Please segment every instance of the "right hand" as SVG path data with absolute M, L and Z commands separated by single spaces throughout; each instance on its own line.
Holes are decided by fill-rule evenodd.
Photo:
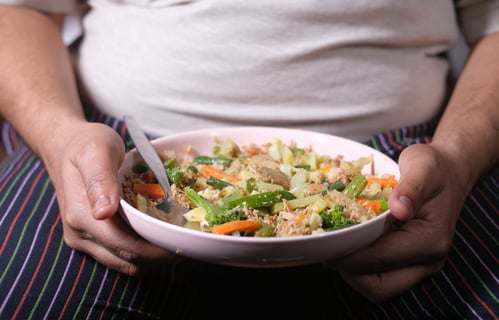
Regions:
M 53 143 L 50 152 L 44 152 L 42 156 L 47 167 L 57 193 L 66 244 L 70 247 L 88 254 L 106 266 L 129 275 L 138 275 L 156 264 L 169 261 L 177 256 L 153 245 L 139 236 L 128 226 L 117 212 L 119 205 L 121 184 L 118 179 L 118 170 L 124 158 L 125 150 L 123 140 L 115 131 L 106 125 L 98 123 L 79 122 L 75 124 L 67 125 L 57 134 L 59 138 Z
M 415 144 L 404 149 L 399 158 L 400 174 L 399 184 L 391 192 L 388 200 L 391 213 L 398 221 L 403 222 L 398 228 L 385 233 L 372 244 L 338 260 L 325 263 L 338 271 L 348 284 L 374 303 L 384 302 L 409 290 L 431 275 L 440 271 L 444 265 L 448 254 L 451 248 L 460 211 L 473 182 L 466 180 L 466 168 L 459 167 L 455 158 L 448 152 L 432 144 Z

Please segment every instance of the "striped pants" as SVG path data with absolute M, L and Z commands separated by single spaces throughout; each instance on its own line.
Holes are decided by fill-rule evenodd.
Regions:
M 498 183 L 499 169 L 494 169 L 476 185 L 466 200 L 459 219 L 453 247 L 442 271 L 428 278 L 401 296 L 379 305 L 371 304 L 344 283 L 337 274 L 318 265 L 277 269 L 249 269 L 221 266 L 187 260 L 163 266 L 143 277 L 129 277 L 107 268 L 83 253 L 71 249 L 64 244 L 58 206 L 54 190 L 43 163 L 23 142 L 9 124 L 4 124 L 1 133 L 9 157 L 0 164 L 0 319 L 195 319 L 206 317 L 223 319 L 241 317 L 276 318 L 339 319 L 498 319 L 499 310 L 498 259 L 499 187 Z M 428 143 L 431 136 L 431 126 L 422 125 L 412 128 L 405 128 L 373 136 L 367 143 L 396 159 L 405 146 L 416 143 Z M 88 120 L 105 123 L 121 134 L 129 147 L 131 143 L 122 122 L 93 111 Z

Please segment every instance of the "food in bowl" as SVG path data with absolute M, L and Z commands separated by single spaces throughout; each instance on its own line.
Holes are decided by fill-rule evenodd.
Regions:
M 315 263 L 343 256 L 368 245 L 381 236 L 388 230 L 393 220 L 389 210 L 363 222 L 329 232 L 318 232 L 304 236 L 263 237 L 259 236 L 223 236 L 209 232 L 201 232 L 185 226 L 186 220 L 184 216 L 172 214 L 155 217 L 138 210 L 123 189 L 120 204 L 120 213 L 126 223 L 139 235 L 156 246 L 185 257 L 211 263 L 241 267 L 268 268 L 297 266 Z M 399 168 L 396 162 L 386 155 L 364 144 L 333 135 L 306 130 L 258 126 L 210 128 L 177 133 L 167 136 L 157 138 L 151 141 L 157 152 L 163 157 L 165 150 L 170 150 L 181 162 L 185 156 L 209 155 L 213 153 L 213 147 L 220 141 L 231 140 L 240 146 L 255 144 L 264 145 L 278 138 L 286 145 L 294 144 L 303 148 L 312 147 L 315 153 L 329 155 L 335 158 L 337 154 L 344 154 L 344 160 L 351 161 L 364 157 L 372 157 L 372 164 L 364 166 L 363 173 L 381 176 L 388 174 L 399 178 Z M 128 151 L 119 170 L 119 179 L 123 185 L 128 183 L 129 175 L 142 160 L 136 149 Z
M 186 144 L 180 155 L 178 150 L 164 148 L 159 153 L 172 186 L 172 198 L 187 208 L 182 220 L 174 223 L 203 232 L 238 237 L 282 237 L 314 235 L 350 227 L 370 220 L 387 211 L 387 197 L 398 181 L 394 173 L 376 173 L 376 164 L 372 154 L 367 154 L 351 159 L 346 159 L 339 149 L 335 155 L 317 152 L 312 145 L 301 145 L 291 139 L 287 144 L 280 138 L 274 138 L 262 143 L 237 143 L 232 139 L 214 137 L 214 144 L 210 153 L 199 154 L 196 149 Z M 160 212 L 154 208 L 164 197 L 164 193 L 147 166 L 139 161 L 124 175 L 123 190 L 124 199 L 140 211 L 159 219 L 172 222 L 168 213 Z

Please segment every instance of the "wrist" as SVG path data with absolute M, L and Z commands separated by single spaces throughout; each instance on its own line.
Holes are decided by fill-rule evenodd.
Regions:
M 444 160 L 445 165 L 450 169 L 452 173 L 458 180 L 461 186 L 465 187 L 469 191 L 476 181 L 497 163 L 497 150 L 492 150 L 495 143 L 490 139 L 494 139 L 492 132 L 485 134 L 484 129 L 478 134 L 471 134 L 465 131 L 455 130 L 451 132 L 441 133 L 437 132 L 434 137 L 430 145 L 436 150 Z
M 51 129 L 40 135 L 39 141 L 34 148 L 35 152 L 37 152 L 44 162 L 48 165 L 54 157 L 59 159 L 65 153 L 74 142 L 74 137 L 84 131 L 84 126 L 88 123 L 83 117 L 73 116 L 67 117 L 58 117 L 58 119 L 53 121 L 50 126 L 45 127 Z

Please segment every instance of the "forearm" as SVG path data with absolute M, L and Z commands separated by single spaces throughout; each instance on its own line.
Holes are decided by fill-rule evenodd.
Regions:
M 0 71 L 0 109 L 1 115 L 14 125 L 24 138 L 37 153 L 43 153 L 42 150 L 51 149 L 47 144 L 62 139 L 51 139 L 62 134 L 67 126 L 77 121 L 83 121 L 84 118 L 74 78 L 73 71 L 68 52 L 61 38 L 61 29 L 56 19 L 47 15 L 27 9 L 0 5 Z
M 481 175 L 498 163 L 499 159 L 499 62 L 496 57 L 499 50 L 499 32 L 485 38 L 475 46 L 457 83 L 449 103 L 437 128 L 432 144 L 448 153 L 463 171 L 462 182 L 470 187 L 470 182 L 474 182 Z

